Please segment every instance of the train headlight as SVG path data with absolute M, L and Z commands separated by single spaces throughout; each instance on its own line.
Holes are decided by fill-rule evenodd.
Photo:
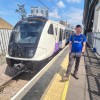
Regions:
M 28 57 L 32 58 L 34 54 L 34 50 L 32 49 L 30 49 L 28 53 Z

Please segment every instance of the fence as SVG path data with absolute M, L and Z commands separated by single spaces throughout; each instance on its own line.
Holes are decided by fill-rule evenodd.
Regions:
M 8 45 L 10 36 L 12 30 L 4 29 L 0 29 L 0 56 L 4 56 L 6 53 L 8 49 Z
M 92 49 L 93 47 L 93 43 L 94 41 L 93 37 L 94 37 L 92 32 L 88 32 L 90 33 L 87 33 L 87 42 Z
M 100 32 L 93 32 L 95 33 L 90 32 L 92 33 L 87 33 L 87 41 L 91 48 L 96 48 L 97 53 L 100 55 Z
M 100 56 L 100 32 L 95 32 L 94 35 L 94 40 L 93 47 L 95 47 L 97 51 L 97 52 Z

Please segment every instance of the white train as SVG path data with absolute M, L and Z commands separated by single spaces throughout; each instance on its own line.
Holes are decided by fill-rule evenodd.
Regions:
M 11 35 L 8 48 L 8 54 L 6 55 L 6 59 L 8 66 L 13 67 L 13 66 L 17 67 L 26 66 L 28 68 L 29 66 L 33 66 L 36 62 L 40 62 L 43 61 L 48 58 L 55 54 L 59 49 L 64 48 L 68 39 L 68 33 L 75 31 L 63 25 L 53 21 L 47 19 L 43 17 L 38 16 L 36 17 L 29 17 L 22 20 L 17 23 L 14 28 Z

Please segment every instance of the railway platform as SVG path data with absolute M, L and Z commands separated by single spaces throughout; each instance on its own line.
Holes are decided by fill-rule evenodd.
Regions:
M 85 54 L 82 56 L 79 71 L 79 78 L 77 81 L 71 74 L 69 81 L 64 82 L 62 81 L 62 77 L 63 77 L 66 71 L 68 63 L 69 52 L 68 51 L 68 47 L 66 47 L 50 61 L 35 77 L 19 91 L 11 100 L 100 100 L 100 62 L 99 60 L 89 47 L 87 46 Z M 73 65 L 72 73 L 73 73 L 74 67 Z

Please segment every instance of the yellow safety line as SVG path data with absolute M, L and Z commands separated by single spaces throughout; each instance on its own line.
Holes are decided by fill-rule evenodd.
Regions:
M 67 81 L 65 85 L 65 87 L 62 95 L 61 100 L 66 100 L 66 95 L 68 91 L 69 81 Z M 69 79 L 70 81 L 70 78 Z
M 69 81 L 68 81 L 64 83 L 64 87 L 62 88 L 62 93 L 61 96 L 59 96 L 59 100 L 65 100 L 66 99 L 66 95 L 68 90 Z M 69 61 L 68 53 L 62 62 L 60 66 L 65 70 L 65 71 Z M 54 96 L 49 93 L 51 92 L 52 89 L 50 90 L 50 87 L 52 88 L 52 85 L 50 85 L 50 87 L 47 89 L 47 92 L 45 93 L 45 95 L 48 95 L 48 96 L 51 95 L 51 96 Z M 45 96 L 44 96 L 41 98 L 42 100 L 50 99 L 50 98 L 45 98 Z M 55 77 L 59 77 L 57 75 L 59 72 L 56 74 L 56 76 L 54 77 L 52 84 L 54 82 L 55 79 Z M 57 97 L 56 100 L 57 100 Z M 49 92 L 48 91 L 49 91 Z M 47 93 L 48 92 L 48 93 Z M 56 95 L 57 96 L 57 95 Z
M 70 76 L 68 81 L 66 81 L 66 82 L 63 93 L 61 99 L 62 100 L 66 100 L 66 95 L 68 91 L 69 82 L 70 80 Z M 70 62 L 68 60 L 67 58 L 67 62 Z M 64 60 L 65 60 L 65 59 L 64 58 Z M 63 62 L 62 63 L 63 65 Z

